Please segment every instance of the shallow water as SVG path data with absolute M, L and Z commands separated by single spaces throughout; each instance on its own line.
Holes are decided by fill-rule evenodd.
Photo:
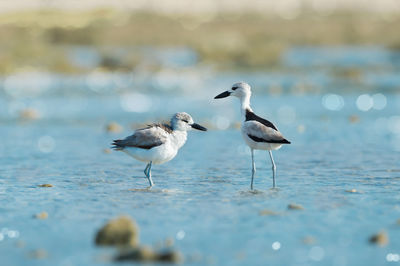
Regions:
M 400 96 L 392 92 L 384 92 L 387 102 L 382 110 L 360 111 L 356 103 L 361 92 L 354 90 L 330 101 L 321 94 L 281 94 L 272 96 L 262 91 L 254 91 L 252 106 L 257 113 L 272 120 L 292 143 L 273 153 L 277 167 L 277 189 L 272 190 L 271 167 L 268 154 L 262 151 L 255 152 L 257 170 L 254 191 L 250 191 L 251 160 L 249 152 L 234 124 L 240 121 L 239 105 L 236 99 L 225 99 L 217 102 L 211 99 L 219 90 L 212 88 L 199 92 L 167 95 L 161 93 L 141 94 L 142 100 L 149 103 L 140 107 L 147 112 L 127 112 L 126 107 L 139 102 L 123 103 L 118 95 L 83 95 L 79 96 L 49 95 L 38 98 L 12 100 L 6 97 L 0 98 L 1 107 L 0 180 L 0 254 L 3 265 L 114 265 L 109 261 L 115 250 L 94 247 L 95 232 L 108 220 L 122 214 L 128 214 L 136 220 L 140 228 L 140 243 L 156 245 L 167 238 L 175 238 L 175 247 L 185 255 L 185 264 L 264 265 L 375 265 L 392 264 L 389 253 L 400 254 L 400 227 L 396 222 L 400 217 L 400 118 Z M 173 112 L 185 110 L 199 123 L 211 128 L 208 132 L 190 132 L 187 142 L 176 158 L 166 164 L 153 166 L 152 173 L 156 187 L 150 191 L 143 190 L 148 184 L 143 174 L 144 165 L 119 152 L 105 153 L 112 140 L 128 135 L 138 123 L 167 119 Z M 17 118 L 15 101 L 41 110 L 42 118 L 34 121 L 24 121 Z M 380 247 L 368 243 L 369 236 L 382 230 L 387 231 L 390 240 L 388 246 Z M 116 121 L 125 127 L 121 133 L 108 133 L 103 129 L 109 121 Z M 45 250 L 47 254 L 43 259 L 32 258 L 31 252 L 39 249 Z M 45 210 L 50 216 L 45 220 L 35 220 L 32 216 Z M 305 210 L 287 210 L 290 203 L 301 204 Z M 270 210 L 277 215 L 259 215 L 264 210 Z M 51 183 L 52 188 L 42 188 L 37 185 Z M 357 193 L 346 192 L 355 188 Z

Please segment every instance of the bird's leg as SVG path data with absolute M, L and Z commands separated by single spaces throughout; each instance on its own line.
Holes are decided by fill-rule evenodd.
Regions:
M 150 161 L 149 165 L 148 163 L 147 177 L 149 181 L 150 186 L 148 187 L 151 188 L 154 184 L 151 177 L 151 173 L 152 161 Z
M 147 171 L 149 167 L 150 163 L 149 162 L 146 166 L 145 170 L 144 168 L 144 173 L 147 178 L 148 176 L 148 175 Z
M 276 186 L 275 180 L 276 172 L 276 166 L 274 162 L 273 155 L 272 157 L 272 152 L 273 151 L 269 150 L 269 154 L 271 161 L 272 165 L 273 179 L 273 188 L 277 187 Z
M 256 170 L 254 159 L 254 151 L 255 150 L 251 149 L 252 165 L 252 170 L 251 185 L 251 190 L 253 190 L 253 185 L 254 177 Z

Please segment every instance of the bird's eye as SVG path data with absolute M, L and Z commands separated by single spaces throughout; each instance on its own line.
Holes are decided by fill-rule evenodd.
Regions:
M 231 90 L 234 90 L 239 89 L 237 88 L 239 87 L 235 86 L 231 88 L 233 89 Z
M 188 120 L 186 120 L 182 119 L 183 122 L 188 123 Z

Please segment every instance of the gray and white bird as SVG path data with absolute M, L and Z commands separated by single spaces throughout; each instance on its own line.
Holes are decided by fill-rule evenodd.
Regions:
M 273 183 L 274 189 L 276 185 L 275 179 L 276 173 L 276 168 L 272 154 L 272 150 L 277 150 L 284 144 L 290 144 L 290 141 L 286 140 L 276 126 L 269 121 L 258 116 L 254 113 L 250 106 L 251 89 L 250 85 L 244 82 L 234 83 L 231 89 L 216 96 L 214 99 L 224 98 L 230 96 L 234 96 L 240 99 L 241 105 L 241 112 L 243 119 L 241 127 L 242 135 L 247 145 L 250 147 L 252 160 L 252 166 L 251 189 L 253 189 L 253 183 L 256 170 L 254 159 L 254 150 L 268 150 L 272 165 Z
M 208 130 L 204 127 L 195 123 L 190 115 L 184 112 L 177 113 L 171 118 L 170 125 L 166 124 L 153 124 L 148 126 L 148 127 L 136 130 L 133 135 L 127 137 L 121 140 L 114 140 L 112 144 L 115 150 L 121 151 L 138 160 L 147 163 L 144 173 L 148 179 L 151 188 L 154 184 L 151 177 L 151 170 L 152 164 L 161 164 L 169 161 L 177 155 L 178 151 L 185 143 L 187 139 L 187 131 L 193 129 L 204 131 Z

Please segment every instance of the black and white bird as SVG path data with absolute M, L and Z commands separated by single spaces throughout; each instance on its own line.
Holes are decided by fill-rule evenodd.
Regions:
M 253 189 L 253 183 L 256 170 L 254 159 L 254 150 L 268 150 L 272 165 L 273 181 L 273 187 L 275 188 L 276 184 L 275 180 L 276 168 L 272 154 L 272 150 L 277 150 L 284 144 L 291 144 L 279 131 L 276 126 L 269 121 L 258 116 L 254 113 L 250 106 L 251 89 L 250 85 L 244 82 L 234 83 L 231 89 L 216 96 L 214 99 L 224 98 L 230 96 L 234 96 L 239 98 L 241 103 L 241 112 L 244 121 L 242 122 L 241 129 L 242 135 L 247 145 L 250 147 L 252 160 L 252 166 L 251 189 Z
M 187 131 L 193 129 L 204 131 L 208 130 L 204 127 L 195 123 L 190 115 L 184 112 L 177 113 L 171 118 L 170 125 L 166 124 L 153 124 L 148 126 L 148 127 L 136 130 L 133 135 L 127 137 L 121 140 L 114 140 L 112 144 L 115 150 L 121 151 L 138 160 L 147 163 L 144 173 L 148 179 L 151 188 L 154 184 L 151 177 L 151 170 L 152 164 L 161 164 L 171 160 L 176 156 L 178 151 L 185 143 L 187 139 Z

